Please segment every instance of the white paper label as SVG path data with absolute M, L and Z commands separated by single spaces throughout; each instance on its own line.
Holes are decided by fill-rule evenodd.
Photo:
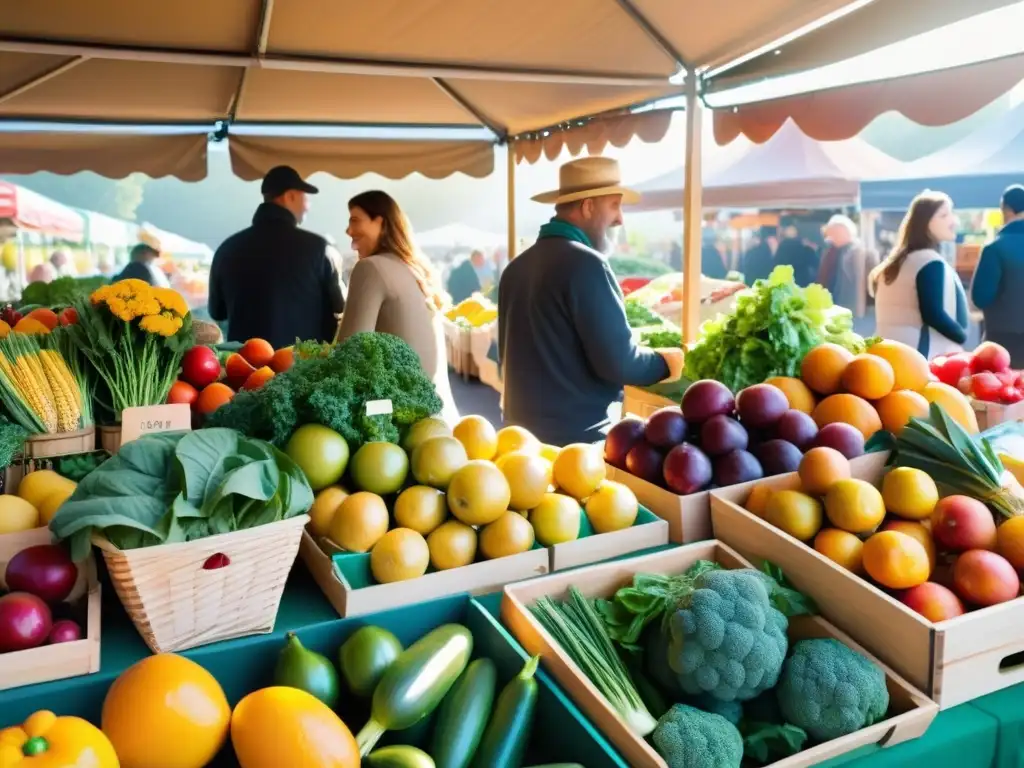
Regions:
M 367 416 L 371 416 L 389 415 L 393 413 L 393 405 L 391 399 L 385 399 L 381 400 L 375 400 L 366 402 L 365 407 Z

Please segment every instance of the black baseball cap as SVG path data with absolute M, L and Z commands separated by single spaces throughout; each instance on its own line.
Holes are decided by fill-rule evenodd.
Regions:
M 1024 213 L 1024 185 L 1017 184 L 1009 187 L 1004 191 L 1001 201 L 1003 206 L 1016 214 Z
M 308 194 L 315 194 L 319 192 L 318 188 L 306 182 L 293 167 L 282 165 L 273 168 L 264 176 L 261 187 L 261 193 L 265 196 L 276 197 L 292 190 L 302 191 Z

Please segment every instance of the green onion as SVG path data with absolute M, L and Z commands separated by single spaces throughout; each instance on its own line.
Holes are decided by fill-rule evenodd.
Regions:
M 657 723 L 645 706 L 625 666 L 612 643 L 591 603 L 575 586 L 571 586 L 568 602 L 560 603 L 548 597 L 542 597 L 530 608 L 534 616 L 608 701 L 631 730 L 642 738 L 654 731 Z

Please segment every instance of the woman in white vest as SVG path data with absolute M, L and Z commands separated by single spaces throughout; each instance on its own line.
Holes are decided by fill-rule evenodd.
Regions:
M 873 270 L 869 278 L 869 284 L 875 296 L 877 334 L 882 337 L 902 342 L 914 347 L 929 359 L 962 351 L 968 328 L 968 312 L 966 295 L 959 277 L 939 252 L 943 243 L 955 241 L 956 223 L 951 199 L 943 193 L 926 190 L 915 198 L 901 224 L 895 246 L 887 258 Z

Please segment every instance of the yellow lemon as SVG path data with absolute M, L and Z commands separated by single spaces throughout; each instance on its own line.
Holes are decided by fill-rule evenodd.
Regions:
M 39 512 L 32 504 L 17 496 L 9 495 L 0 495 L 0 534 L 20 532 L 36 528 L 41 525 Z
M 598 488 L 605 478 L 606 469 L 602 452 L 598 446 L 580 443 L 567 446 L 561 450 L 553 465 L 553 479 L 558 488 L 579 501 L 586 499 Z
M 638 500 L 632 490 L 620 483 L 613 481 L 604 481 L 586 501 L 585 510 L 590 523 L 596 533 L 607 533 L 628 528 L 634 524 L 639 510 Z
M 908 520 L 924 520 L 930 518 L 939 499 L 939 493 L 935 482 L 929 474 L 919 469 L 908 467 L 897 467 L 890 470 L 883 479 L 882 488 L 882 495 L 886 509 L 893 514 Z
M 462 418 L 454 428 L 452 432 L 453 436 L 462 443 L 470 460 L 489 460 L 493 459 L 498 450 L 498 436 L 493 426 L 484 418 L 478 415 L 470 415 Z
M 404 490 L 397 498 L 394 505 L 394 518 L 398 526 L 410 529 L 425 536 L 446 520 L 448 512 L 444 492 L 427 486 L 417 485 Z
M 833 484 L 826 493 L 824 501 L 825 511 L 832 524 L 838 528 L 855 534 L 873 532 L 884 519 L 886 508 L 882 495 L 873 485 L 863 480 L 851 478 L 840 480 Z
M 555 493 L 547 493 L 539 505 L 529 513 L 529 521 L 533 526 L 537 541 L 545 547 L 578 539 L 581 520 L 581 510 L 577 501 L 566 495 Z
M 818 500 L 802 492 L 790 490 L 778 490 L 768 498 L 764 518 L 771 524 L 790 535 L 802 541 L 811 541 L 821 528 L 823 518 L 821 505 Z
M 309 511 L 310 519 L 308 524 L 311 534 L 315 537 L 321 537 L 328 536 L 331 523 L 335 513 L 342 503 L 349 495 L 345 489 L 337 485 L 333 485 L 325 488 L 317 493 L 314 502 Z
M 71 489 L 72 492 L 76 487 L 75 482 L 60 475 L 52 470 L 38 470 L 26 474 L 18 485 L 17 495 L 37 508 L 42 504 L 43 500 L 57 490 Z

